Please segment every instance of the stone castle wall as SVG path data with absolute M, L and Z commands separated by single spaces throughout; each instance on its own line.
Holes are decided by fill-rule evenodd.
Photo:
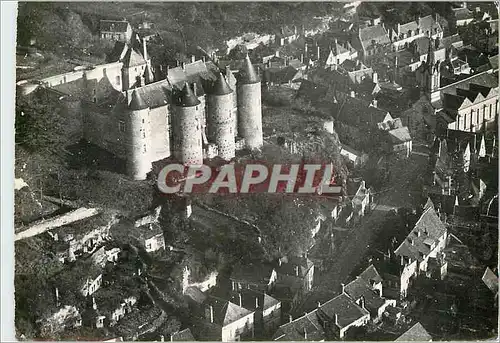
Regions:
M 215 143 L 218 147 L 218 153 L 221 158 L 228 160 L 234 158 L 235 154 L 234 124 L 232 96 L 232 93 L 225 95 L 208 95 L 208 136 L 209 141 Z

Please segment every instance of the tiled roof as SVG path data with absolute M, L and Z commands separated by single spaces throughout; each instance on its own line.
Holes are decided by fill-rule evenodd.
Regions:
M 227 305 L 225 309 L 225 313 L 223 323 L 224 326 L 228 325 L 252 313 L 252 311 L 246 309 L 235 304 L 231 302 L 227 302 Z
M 408 330 L 402 335 L 395 340 L 396 341 L 431 341 L 432 337 L 419 322 L 418 322 Z
M 139 110 L 146 109 L 147 107 L 146 103 L 142 100 L 142 98 L 138 95 L 136 91 L 134 90 L 131 95 L 131 101 L 129 105 L 129 108 L 132 110 Z
M 298 70 L 291 66 L 287 66 L 289 67 L 281 68 L 272 68 L 268 69 L 265 71 L 266 81 L 268 81 L 282 84 L 294 80 L 299 72 Z
M 306 276 L 309 271 L 313 266 L 313 262 L 306 257 L 288 256 L 290 257 L 285 257 L 280 260 L 282 260 L 281 265 L 278 265 L 275 269 L 279 276 L 280 275 L 297 276 L 296 267 L 300 268 L 299 269 L 299 273 L 298 277 L 302 278 Z
M 388 131 L 391 140 L 394 144 L 398 144 L 408 142 L 412 140 L 408 127 L 402 127 L 400 128 L 399 128 Z
M 467 8 L 452 8 L 453 14 L 456 20 L 460 20 L 473 19 L 473 12 L 472 12 Z
M 155 108 L 159 107 L 164 106 L 169 103 L 172 89 L 167 80 L 162 81 L 146 85 L 142 87 L 135 89 L 132 94 L 132 100 L 129 106 L 132 108 L 134 101 L 134 97 L 138 98 L 137 99 L 137 106 L 133 105 L 138 109 L 149 108 Z
M 449 49 L 453 46 L 454 47 L 459 47 L 463 45 L 463 41 L 459 34 L 455 34 L 450 36 L 444 37 L 441 39 L 440 44 L 447 49 Z
M 238 83 L 239 82 L 243 84 L 251 84 L 260 82 L 259 76 L 256 72 L 254 67 L 251 62 L 249 57 L 248 54 L 244 60 L 244 63 L 242 68 L 239 73 Z
M 372 281 L 376 283 L 382 282 L 382 279 L 380 275 L 374 265 L 372 264 L 363 271 L 359 276 L 367 282 L 371 284 Z
M 357 305 L 350 297 L 343 293 L 321 305 L 317 310 L 332 320 L 337 316 L 339 328 L 343 328 L 349 325 L 363 317 L 369 314 L 366 309 L 364 309 Z
M 200 304 L 204 303 L 204 302 L 207 298 L 207 297 L 199 288 L 194 286 L 191 286 L 185 289 L 184 295 L 188 297 L 197 303 Z
M 237 282 L 243 282 L 252 283 L 267 284 L 271 276 L 272 270 L 273 270 L 272 266 L 264 264 L 247 264 L 245 265 L 238 265 L 233 268 L 233 271 L 230 277 L 231 280 Z
M 457 110 L 461 107 L 464 102 L 466 98 L 464 96 L 449 94 L 444 93 L 442 99 L 442 104 L 444 109 L 453 110 Z
M 220 72 L 215 83 L 210 91 L 210 94 L 215 95 L 224 95 L 231 94 L 233 91 L 228 84 L 225 77 Z
M 447 231 L 445 226 L 441 221 L 433 208 L 428 208 L 421 216 L 408 236 L 395 251 L 396 255 L 410 258 L 421 261 L 423 257 L 431 252 L 430 246 L 426 243 L 429 239 L 436 243 Z
M 123 63 L 125 67 L 133 67 L 146 64 L 146 62 L 142 55 L 135 50 L 129 48 L 125 55 L 123 59 Z
M 175 332 L 177 333 L 172 334 L 171 339 L 171 341 L 195 341 L 194 337 L 192 334 L 191 330 L 188 328 L 181 331 Z
M 340 110 L 337 115 L 336 119 L 347 124 L 356 126 L 362 124 L 370 126 L 376 126 L 378 123 L 383 122 L 388 113 L 389 112 L 377 108 L 372 106 L 368 103 L 362 100 L 351 97 L 347 97 L 344 101 L 341 101 Z
M 373 290 L 370 284 L 360 277 L 358 277 L 346 285 L 345 286 L 345 291 L 350 297 L 356 301 L 362 297 L 364 298 L 366 308 L 371 311 L 378 312 L 378 309 L 385 304 L 385 299 L 381 298 L 379 294 Z
M 100 21 L 100 22 L 100 28 L 101 32 L 126 33 L 124 32 L 126 32 L 129 25 L 130 24 L 126 21 L 103 20 Z
M 195 96 L 191 86 L 187 83 L 186 82 L 182 90 L 179 95 L 179 97 L 175 99 L 176 101 L 176 106 L 183 107 L 192 107 L 196 106 L 200 104 L 200 102 L 196 96 Z
M 129 49 L 127 44 L 123 42 L 119 41 L 116 41 L 112 51 L 108 54 L 106 56 L 106 62 L 110 63 L 119 61 L 124 55 L 127 49 L 128 50 Z
M 390 44 L 390 39 L 385 28 L 379 25 L 374 25 L 376 26 L 372 26 L 365 28 L 361 28 L 359 31 L 359 36 L 362 44 L 365 49 L 372 45 L 372 41 L 375 41 L 375 43 L 383 45 L 384 44 Z
M 437 28 L 439 32 L 443 31 L 439 23 L 435 20 L 434 16 L 430 15 L 428 15 L 428 16 L 420 18 L 419 21 L 419 26 L 421 30 L 421 31 L 425 32 L 428 30 L 434 32 L 434 28 L 435 30 Z
M 267 294 L 250 289 L 242 289 L 232 293 L 230 301 L 236 304 L 240 304 L 240 295 L 241 297 L 241 306 L 247 310 L 254 311 L 258 308 L 265 310 L 271 307 L 280 303 L 280 301 Z
M 324 341 L 326 337 L 324 329 L 319 320 L 317 310 L 308 313 L 301 317 L 296 319 L 291 322 L 281 325 L 273 337 L 273 340 L 282 341 Z

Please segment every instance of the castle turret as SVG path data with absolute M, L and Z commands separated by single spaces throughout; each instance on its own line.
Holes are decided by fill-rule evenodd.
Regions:
M 150 145 L 149 134 L 149 108 L 138 92 L 134 90 L 130 95 L 129 112 L 126 123 L 128 136 L 127 147 L 127 168 L 128 174 L 136 180 L 142 180 L 146 179 L 147 174 L 151 169 L 151 162 L 149 156 Z
M 208 101 L 208 137 L 209 141 L 214 142 L 218 146 L 219 156 L 227 161 L 235 157 L 234 125 L 233 106 L 233 90 L 230 88 L 223 75 L 219 73 L 218 77 L 207 99 Z
M 238 122 L 237 124 L 238 114 L 237 110 L 238 106 L 237 99 L 236 85 L 237 81 L 229 66 L 226 66 L 225 74 L 226 80 L 230 88 L 233 90 L 232 97 L 233 108 L 232 109 L 234 121 L 233 119 L 233 131 L 235 138 L 238 134 Z
M 202 128 L 200 102 L 193 92 L 190 86 L 186 83 L 180 94 L 174 96 L 175 113 L 173 117 L 174 155 L 181 163 L 186 164 L 201 165 L 203 161 Z
M 259 148 L 263 145 L 262 126 L 261 90 L 261 83 L 259 77 L 252 64 L 248 55 L 247 55 L 244 61 L 244 66 L 240 71 L 237 83 L 238 118 L 238 127 L 240 136 L 245 139 L 246 148 L 253 149 Z

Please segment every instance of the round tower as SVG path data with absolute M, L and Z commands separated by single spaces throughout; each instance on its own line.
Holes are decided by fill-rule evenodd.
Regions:
M 230 88 L 233 90 L 232 97 L 233 109 L 232 107 L 233 117 L 233 131 L 235 138 L 238 134 L 237 111 L 238 104 L 237 102 L 237 98 L 236 85 L 237 81 L 234 75 L 231 71 L 230 66 L 226 66 L 225 74 L 226 80 Z
M 247 55 L 244 61 L 243 67 L 240 71 L 237 84 L 238 118 L 238 127 L 240 136 L 245 139 L 245 144 L 247 148 L 252 149 L 260 148 L 263 144 L 262 125 L 261 90 L 261 83 L 258 75 L 257 75 L 248 55 Z
M 235 153 L 234 126 L 233 105 L 233 90 L 230 88 L 223 75 L 219 73 L 218 77 L 207 98 L 208 104 L 208 140 L 216 144 L 217 144 L 220 157 L 226 160 L 234 159 Z
M 202 165 L 203 161 L 202 126 L 200 106 L 200 102 L 193 92 L 190 86 L 186 83 L 184 87 L 180 93 L 174 97 L 175 111 L 173 126 L 174 150 L 174 155 L 182 164 Z
M 142 180 L 146 179 L 147 173 L 151 172 L 151 163 L 149 155 L 150 146 L 149 137 L 149 109 L 146 103 L 140 96 L 136 90 L 134 90 L 131 95 L 131 99 L 129 105 L 129 113 L 127 117 L 126 124 L 127 142 L 127 173 L 136 180 Z

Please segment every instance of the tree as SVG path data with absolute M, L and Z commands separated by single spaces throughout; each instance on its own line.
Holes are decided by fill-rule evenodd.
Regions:
M 61 110 L 44 90 L 38 90 L 35 94 L 28 96 L 23 96 L 19 95 L 16 99 L 15 142 L 32 152 L 54 152 L 60 148 L 62 141 L 62 137 L 61 133 L 62 125 Z

